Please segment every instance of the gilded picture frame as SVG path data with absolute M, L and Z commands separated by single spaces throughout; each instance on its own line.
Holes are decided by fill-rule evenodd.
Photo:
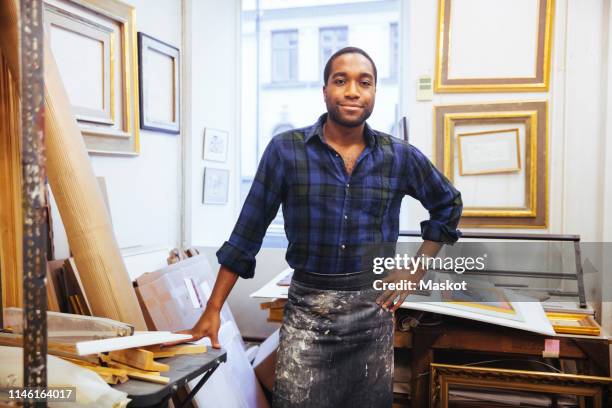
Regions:
M 526 102 L 515 102 L 484 104 L 440 105 L 434 106 L 434 132 L 433 162 L 444 175 L 452 182 L 456 182 L 457 164 L 455 160 L 457 143 L 456 138 L 456 127 L 466 125 L 523 127 L 525 135 L 523 168 L 524 174 L 524 203 L 520 205 L 500 205 L 491 207 L 471 205 L 464 199 L 464 207 L 460 223 L 460 227 L 485 228 L 546 228 L 548 224 L 548 138 L 547 122 L 548 108 L 546 101 L 530 101 Z M 484 174 L 470 177 L 488 177 L 493 176 Z
M 55 55 L 64 84 L 87 149 L 89 154 L 134 156 L 140 153 L 137 40 L 135 26 L 135 7 L 117 0 L 46 0 L 44 5 L 46 33 L 53 48 L 54 41 L 60 41 L 54 53 L 61 50 L 63 56 Z M 92 97 L 88 102 L 100 106 L 85 106 L 76 102 L 79 83 L 86 85 L 102 95 L 99 102 Z M 83 68 L 89 64 L 101 72 L 100 81 L 94 85 L 73 74 L 86 75 L 90 70 Z M 102 53 L 97 53 L 97 43 L 101 44 Z M 53 39 L 59 33 L 61 38 Z M 80 97 L 89 93 L 85 92 Z
M 432 363 L 430 367 L 430 408 L 448 408 L 450 405 L 453 386 L 476 393 L 486 391 L 502 393 L 507 392 L 534 393 L 532 394 L 551 398 L 565 396 L 574 396 L 578 401 L 579 406 L 590 406 L 596 408 L 604 408 L 608 396 L 606 391 L 612 384 L 612 378 L 606 377 L 509 369 L 490 368 Z M 489 406 L 495 406 L 489 400 Z
M 600 335 L 601 329 L 593 317 L 593 316 L 586 314 L 555 312 L 547 312 L 546 315 L 550 321 L 556 333 L 563 334 L 568 334 L 591 335 L 596 336 Z
M 438 0 L 437 46 L 436 53 L 434 91 L 438 93 L 503 92 L 522 92 L 545 91 L 549 90 L 551 62 L 552 34 L 555 0 L 533 0 L 532 18 L 527 18 L 518 13 L 514 17 L 516 21 L 506 21 L 507 15 L 500 19 L 498 10 L 489 17 L 478 15 L 478 26 L 488 26 L 490 30 L 478 37 L 496 45 L 487 54 L 487 50 L 480 45 L 476 46 L 486 57 L 489 64 L 495 64 L 496 56 L 502 55 L 507 48 L 504 44 L 511 43 L 514 49 L 523 46 L 524 50 L 519 52 L 514 61 L 517 64 L 533 59 L 533 66 L 517 68 L 515 72 L 507 68 L 510 64 L 501 57 L 497 64 L 502 72 L 499 77 L 490 77 L 477 72 L 471 73 L 463 72 L 452 75 L 453 65 L 460 66 L 462 57 L 468 62 L 473 57 L 465 53 L 451 50 L 451 47 L 459 47 L 460 39 L 464 31 L 473 37 L 474 25 L 462 21 L 453 23 L 453 0 Z M 522 38 L 523 42 L 515 41 L 530 24 L 534 25 L 531 33 L 533 38 Z M 469 12 L 459 14 L 467 18 L 476 18 Z M 517 5 L 509 2 L 507 6 L 513 8 Z M 479 7 L 484 14 L 488 11 L 483 7 Z M 492 7 L 490 1 L 482 6 Z M 494 7 L 498 8 L 500 4 L 496 3 Z M 496 27 L 503 23 L 504 27 Z M 494 35 L 500 36 L 497 40 Z M 506 30 L 507 25 L 510 29 Z
M 459 165 L 459 173 L 461 176 L 468 175 L 493 174 L 510 173 L 519 171 L 521 167 L 520 152 L 519 128 L 514 128 L 512 129 L 505 129 L 485 131 L 462 133 L 457 135 L 457 142 Z M 472 170 L 466 169 L 466 148 L 462 146 L 468 140 L 487 138 L 491 138 L 506 133 L 510 133 L 515 135 L 510 138 L 514 144 L 514 146 L 510 152 L 510 156 L 516 156 L 511 164 L 501 167 L 485 168 L 478 170 Z

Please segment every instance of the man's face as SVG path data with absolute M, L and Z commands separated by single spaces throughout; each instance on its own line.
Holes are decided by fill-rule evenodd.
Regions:
M 329 77 L 323 89 L 324 98 L 330 119 L 345 127 L 358 127 L 367 120 L 372 112 L 375 100 L 375 83 L 373 67 L 369 60 L 359 53 L 347 53 L 336 57 L 332 63 Z

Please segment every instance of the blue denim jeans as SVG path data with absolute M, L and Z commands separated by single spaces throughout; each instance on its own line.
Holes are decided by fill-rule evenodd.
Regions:
M 273 408 L 294 407 L 385 407 L 392 407 L 393 339 L 393 315 L 375 303 L 376 297 L 381 293 L 372 288 L 370 276 L 349 274 L 341 276 L 295 273 L 291 284 L 281 329 L 273 397 Z

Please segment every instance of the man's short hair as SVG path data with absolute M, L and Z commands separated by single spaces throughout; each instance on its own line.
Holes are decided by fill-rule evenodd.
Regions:
M 369 60 L 373 68 L 374 73 L 375 85 L 377 81 L 377 69 L 375 64 L 371 57 L 362 49 L 357 47 L 345 47 L 335 52 L 331 57 L 330 57 L 325 66 L 323 76 L 324 81 L 324 85 L 327 85 L 327 82 L 331 73 L 331 67 L 334 60 L 338 57 L 344 54 L 353 53 L 357 53 L 362 55 Z

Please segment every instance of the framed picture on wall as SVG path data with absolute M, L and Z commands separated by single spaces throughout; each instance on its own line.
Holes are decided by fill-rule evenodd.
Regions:
M 204 167 L 203 188 L 203 196 L 202 200 L 203 204 L 225 204 L 228 202 L 229 182 L 229 170 L 209 167 Z
M 434 91 L 439 92 L 490 92 L 543 91 L 548 90 L 550 78 L 554 0 L 470 0 L 469 5 L 460 0 L 438 0 L 437 46 Z
M 45 31 L 73 112 L 83 137 L 87 150 L 92 153 L 119 155 L 137 155 L 139 151 L 139 117 L 138 113 L 139 99 L 136 52 L 137 46 L 133 7 L 117 0 L 82 1 L 78 0 L 45 0 L 44 5 L 44 17 Z
M 530 101 L 526 102 L 434 106 L 434 164 L 461 191 L 464 206 L 460 226 L 465 227 L 502 228 L 546 228 L 548 215 L 547 196 L 548 150 L 547 125 L 547 101 Z
M 505 129 L 484 131 L 458 134 L 457 139 L 459 175 L 463 176 L 467 175 L 494 174 L 513 172 L 519 172 L 521 163 L 520 156 L 519 128 Z
M 173 46 L 140 32 L 138 32 L 140 108 L 140 124 L 142 129 L 175 134 L 180 133 L 180 91 L 179 74 L 180 70 L 179 49 Z
M 221 130 L 210 128 L 205 128 L 204 133 L 203 159 L 213 161 L 224 162 L 227 160 L 228 142 L 229 136 L 228 132 Z

